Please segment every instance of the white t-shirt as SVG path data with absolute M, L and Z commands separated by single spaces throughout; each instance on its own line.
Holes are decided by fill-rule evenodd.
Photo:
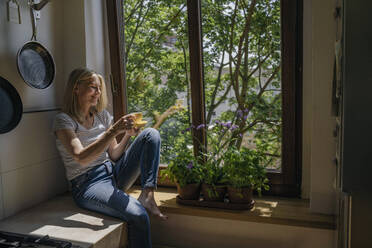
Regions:
M 107 110 L 103 110 L 103 111 L 94 115 L 94 119 L 93 126 L 89 129 L 87 129 L 82 125 L 68 115 L 62 112 L 57 114 L 55 117 L 53 125 L 53 131 L 64 129 L 69 129 L 74 131 L 82 144 L 84 148 L 85 147 L 97 140 L 110 126 L 112 122 L 113 118 Z M 106 151 L 99 155 L 99 157 L 88 165 L 83 166 L 76 162 L 73 157 L 71 153 L 69 153 L 57 137 L 56 139 L 56 145 L 64 163 L 66 170 L 66 176 L 68 180 L 72 180 L 74 178 L 84 173 L 92 168 L 109 160 L 108 152 Z

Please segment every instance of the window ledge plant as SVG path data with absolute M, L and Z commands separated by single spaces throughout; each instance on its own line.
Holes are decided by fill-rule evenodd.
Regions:
M 226 174 L 228 185 L 227 189 L 230 202 L 237 203 L 250 203 L 252 200 L 252 191 L 256 190 L 260 197 L 262 190 L 269 190 L 268 181 L 265 169 L 262 165 L 262 159 L 263 155 L 256 150 L 250 149 L 243 147 L 238 151 L 235 147 L 231 147 L 224 155 L 224 167 Z
M 256 189 L 259 194 L 264 190 L 268 189 L 268 182 L 265 169 L 261 162 L 265 158 L 263 154 L 255 150 L 244 147 L 240 147 L 236 144 L 234 136 L 239 127 L 228 122 L 215 121 L 215 124 L 207 126 L 202 124 L 197 127 L 192 126 L 183 131 L 183 133 L 196 129 L 206 128 L 208 137 L 208 147 L 203 149 L 202 157 L 196 159 L 192 154 L 192 146 L 184 144 L 179 146 L 175 156 L 169 164 L 167 169 L 162 171 L 162 177 L 166 176 L 170 179 L 176 182 L 181 199 L 199 199 L 199 185 L 202 184 L 201 190 L 205 201 L 223 201 L 228 189 L 228 195 L 231 203 L 251 203 L 252 191 Z M 186 187 L 190 187 L 190 185 L 194 185 L 195 196 L 186 196 L 183 192 Z
M 191 148 L 184 145 L 179 147 L 178 151 L 173 158 L 169 164 L 167 168 L 161 171 L 161 177 L 170 179 L 175 182 L 177 186 L 178 192 L 181 198 L 185 200 L 194 200 L 199 199 L 200 189 L 200 184 L 202 179 L 201 166 L 196 160 L 193 155 Z

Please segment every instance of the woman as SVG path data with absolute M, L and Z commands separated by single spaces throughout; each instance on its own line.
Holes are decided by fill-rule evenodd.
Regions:
M 130 247 L 151 247 L 149 217 L 146 210 L 162 219 L 168 218 L 161 213 L 154 199 L 154 191 L 156 187 L 160 148 L 160 138 L 157 130 L 149 128 L 141 132 L 134 124 L 135 115 L 131 114 L 123 116 L 113 124 L 111 115 L 105 109 L 107 103 L 106 88 L 102 76 L 93 71 L 86 68 L 80 68 L 71 72 L 65 92 L 63 112 L 56 115 L 54 123 L 54 129 L 56 136 L 56 144 L 65 165 L 67 178 L 71 183 L 73 197 L 78 206 L 115 217 L 119 218 L 127 222 L 129 242 Z M 130 187 L 141 173 L 142 190 L 138 200 L 124 193 Z M 127 148 L 130 137 L 138 135 L 132 144 Z M 121 134 L 125 134 L 118 144 L 115 137 Z M 115 160 L 115 165 L 111 162 Z

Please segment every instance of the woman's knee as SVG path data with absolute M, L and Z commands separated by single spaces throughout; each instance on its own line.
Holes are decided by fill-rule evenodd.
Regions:
M 160 143 L 160 134 L 158 130 L 153 128 L 147 128 L 143 130 L 143 132 L 145 136 L 147 141 L 156 143 Z

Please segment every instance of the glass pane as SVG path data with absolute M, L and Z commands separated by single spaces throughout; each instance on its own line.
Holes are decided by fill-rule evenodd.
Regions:
M 189 127 L 191 122 L 190 111 L 189 64 L 189 53 L 187 31 L 187 8 L 185 0 L 158 0 L 154 1 L 148 0 L 124 0 L 126 73 L 128 104 L 128 112 L 142 112 L 148 123 L 147 127 L 157 127 L 162 137 L 161 164 L 167 164 L 180 146 L 192 143 L 190 132 L 185 133 L 182 131 Z
M 228 145 L 243 146 L 255 149 L 264 155 L 264 163 L 268 169 L 281 170 L 281 120 L 282 116 L 280 67 L 281 63 L 280 6 L 280 0 L 202 0 L 203 48 L 207 121 L 209 125 L 219 121 L 226 123 L 230 123 L 229 127 L 233 129 L 230 133 Z

